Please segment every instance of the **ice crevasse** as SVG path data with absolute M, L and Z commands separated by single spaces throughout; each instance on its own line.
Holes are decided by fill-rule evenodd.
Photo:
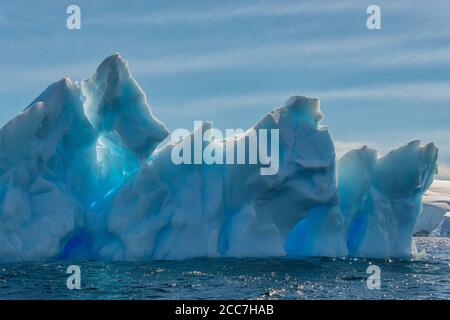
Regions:
M 367 147 L 351 151 L 337 162 L 333 142 L 327 128 L 321 125 L 322 115 L 318 99 L 294 96 L 261 119 L 252 129 L 279 129 L 279 171 L 273 175 L 260 175 L 261 164 L 209 164 L 176 165 L 171 159 L 172 150 L 190 136 L 174 141 L 168 139 L 169 131 L 152 113 L 143 92 L 131 75 L 127 64 L 118 53 L 105 59 L 91 78 L 77 82 L 65 78 L 51 85 L 23 111 L 0 129 L 0 262 L 64 259 L 143 260 L 154 259 L 183 259 L 197 257 L 325 256 L 332 257 L 348 256 L 381 258 L 392 257 L 409 258 L 414 250 L 413 233 L 416 220 L 422 209 L 422 197 L 432 183 L 437 167 L 438 149 L 432 144 L 421 146 L 420 141 L 414 141 L 381 157 L 374 150 Z M 250 130 L 240 135 L 220 141 L 204 141 L 205 147 L 212 144 L 225 149 L 227 144 L 243 139 L 249 139 Z M 210 123 L 204 123 L 204 129 L 209 129 Z

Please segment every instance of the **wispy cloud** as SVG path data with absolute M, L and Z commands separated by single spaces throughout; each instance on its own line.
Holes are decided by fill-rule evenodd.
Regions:
M 446 65 L 450 65 L 450 46 L 424 45 L 424 41 L 446 38 L 450 35 L 450 28 L 438 29 L 419 29 L 412 33 L 408 30 L 389 34 L 356 35 L 350 34 L 344 37 L 329 37 L 325 36 L 300 38 L 295 41 L 285 41 L 274 39 L 244 43 L 236 45 L 210 46 L 210 51 L 198 50 L 194 39 L 189 39 L 189 45 L 173 54 L 133 59 L 130 64 L 134 74 L 142 76 L 167 75 L 194 72 L 205 72 L 223 69 L 237 68 L 241 69 L 280 69 L 292 66 L 308 68 L 315 68 L 319 72 L 332 66 L 343 68 L 347 66 L 356 66 L 370 70 L 385 68 Z M 89 76 L 94 70 L 95 66 L 90 61 L 64 65 L 54 65 L 50 67 L 36 67 L 19 70 L 17 65 L 12 69 L 8 66 L 3 66 L 0 78 L 3 86 L 0 90 L 4 92 L 42 81 L 53 81 L 66 74 L 76 79 Z M 354 2 L 345 2 L 339 5 L 325 3 L 289 3 L 278 6 L 278 2 L 258 2 L 258 3 L 231 10 L 234 15 L 266 12 L 273 14 L 286 14 L 302 10 L 322 10 L 322 6 L 329 8 L 323 10 L 343 10 Z M 209 16 L 208 14 L 193 12 L 194 16 L 198 14 Z M 0 12 L 0 22 L 2 17 Z
M 354 98 L 382 98 L 410 100 L 446 100 L 450 99 L 450 81 L 435 81 L 429 82 L 396 83 L 388 85 L 380 85 L 332 90 L 319 92 L 318 95 L 322 97 L 331 99 Z
M 191 72 L 208 71 L 234 67 L 245 68 L 260 68 L 263 63 L 265 67 L 280 68 L 287 64 L 292 64 L 292 59 L 303 61 L 305 65 L 318 63 L 314 56 L 326 52 L 332 51 L 344 55 L 376 46 L 377 41 L 359 37 L 351 37 L 346 39 L 327 39 L 290 42 L 274 42 L 250 46 L 223 49 L 207 52 L 187 52 L 166 56 L 162 56 L 145 59 L 133 59 L 130 64 L 133 74 L 142 76 L 179 74 Z M 89 76 L 95 69 L 95 65 L 91 62 L 80 62 L 80 63 L 20 69 L 16 66 L 12 69 L 6 65 L 0 75 L 0 81 L 4 84 L 3 91 L 9 90 L 39 81 L 51 81 L 56 80 L 67 74 L 75 79 Z M 334 59 L 334 63 L 339 63 L 339 59 Z
M 262 107 L 271 107 L 281 105 L 289 96 L 297 94 L 320 98 L 329 100 L 348 99 L 378 99 L 383 98 L 421 101 L 430 100 L 450 100 L 450 81 L 434 82 L 397 83 L 389 85 L 384 85 L 356 87 L 328 90 L 312 90 L 302 91 L 293 89 L 289 91 L 275 92 L 260 92 L 235 95 L 217 96 L 195 99 L 190 101 L 176 102 L 173 107 L 166 105 L 161 108 L 169 111 L 172 107 L 178 114 L 183 108 L 187 112 L 194 112 L 198 111 L 201 114 L 205 108 L 212 110 L 236 109 Z
M 392 50 L 396 48 L 391 48 L 392 52 L 385 52 L 369 58 L 364 58 L 363 63 L 367 66 L 374 67 L 372 66 L 393 67 L 409 66 L 411 67 L 416 66 L 435 65 L 450 64 L 450 47 L 446 46 L 441 47 L 429 46 L 430 47 L 414 48 L 409 48 L 406 50 Z M 348 59 L 348 62 L 356 61 Z
M 245 5 L 241 3 L 223 2 L 219 5 L 211 5 L 210 1 L 207 6 L 192 6 L 189 8 L 177 7 L 172 10 L 164 9 L 150 10 L 146 12 L 137 14 L 129 14 L 122 12 L 116 14 L 119 19 L 114 19 L 114 14 L 108 13 L 108 16 L 97 16 L 86 20 L 86 25 L 98 25 L 113 20 L 122 25 L 164 25 L 182 23 L 201 23 L 210 21 L 215 23 L 231 19 L 259 17 L 276 17 L 318 13 L 342 12 L 353 8 L 357 8 L 361 6 L 361 1 L 355 0 L 346 0 L 332 3 L 328 1 L 259 1 Z
M 42 84 L 42 86 L 46 86 L 67 76 L 74 80 L 80 80 L 88 77 L 94 73 L 96 69 L 96 65 L 93 63 L 82 63 L 78 64 L 71 64 L 33 68 L 28 69 L 10 70 L 3 69 L 3 71 L 0 75 L 0 83 L 3 83 L 0 87 L 0 92 L 11 92 L 19 89 L 24 90 L 24 88 L 38 84 Z
M 101 25 L 113 21 L 120 25 L 159 25 L 190 24 L 210 22 L 216 23 L 233 19 L 239 19 L 301 16 L 307 15 L 338 13 L 359 12 L 364 13 L 368 5 L 372 4 L 372 1 L 353 0 L 331 1 L 325 0 L 306 0 L 300 1 L 276 0 L 262 0 L 243 2 L 225 1 L 218 4 L 210 1 L 186 5 L 182 3 L 171 8 L 158 8 L 149 3 L 147 11 L 143 12 L 116 12 L 106 9 L 107 15 L 98 15 L 85 19 L 86 25 Z M 418 0 L 405 0 L 387 1 L 379 0 L 378 4 L 390 12 L 404 13 L 404 8 L 409 5 L 409 14 L 412 10 L 426 12 L 431 6 Z M 446 2 L 442 0 L 435 0 L 437 6 L 445 6 Z M 433 17 L 442 15 L 441 11 L 432 11 Z M 114 8 L 113 4 L 108 8 Z
M 274 41 L 220 48 L 207 52 L 182 52 L 178 54 L 155 58 L 134 60 L 132 64 L 135 73 L 142 75 L 167 74 L 177 74 L 189 72 L 205 71 L 236 67 L 241 68 L 281 68 L 287 66 L 325 68 L 332 66 L 344 67 L 357 65 L 368 69 L 381 68 L 426 66 L 435 65 L 450 65 L 450 46 L 423 46 L 423 40 L 428 39 L 446 37 L 450 36 L 450 30 L 431 33 L 427 31 L 417 32 L 413 35 L 408 32 L 373 37 L 353 36 L 334 38 L 323 37 L 312 39 L 297 39 L 297 41 Z M 416 40 L 418 46 L 412 46 Z

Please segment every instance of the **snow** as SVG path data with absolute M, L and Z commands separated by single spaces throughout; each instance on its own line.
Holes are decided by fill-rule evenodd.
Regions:
M 22 112 L 0 129 L 0 261 L 32 261 L 58 259 L 146 260 L 151 259 L 183 259 L 197 257 L 254 257 L 291 255 L 314 256 L 406 257 L 412 254 L 414 225 L 422 209 L 422 196 L 431 185 L 436 168 L 437 150 L 432 143 L 422 147 L 419 141 L 414 141 L 380 158 L 375 150 L 365 147 L 346 153 L 337 165 L 333 140 L 327 128 L 321 125 L 322 116 L 319 99 L 295 96 L 265 116 L 249 131 L 224 140 L 203 140 L 204 146 L 229 152 L 229 144 L 248 140 L 250 135 L 265 128 L 270 140 L 273 130 L 279 130 L 279 167 L 276 174 L 263 175 L 263 164 L 175 164 L 171 158 L 172 151 L 185 142 L 189 135 L 175 141 L 169 141 L 167 128 L 152 114 L 145 95 L 131 75 L 127 64 L 118 53 L 104 60 L 91 78 L 77 82 L 65 78 L 51 85 Z M 425 197 L 425 208 L 446 206 L 438 183 Z M 443 235 L 448 233 L 448 215 L 442 221 L 434 220 L 416 223 Z M 203 123 L 202 131 L 212 128 L 210 123 Z

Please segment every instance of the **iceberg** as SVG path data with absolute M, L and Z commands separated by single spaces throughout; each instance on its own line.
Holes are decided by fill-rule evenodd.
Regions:
M 415 225 L 414 234 L 418 236 L 449 236 L 448 222 L 445 222 L 450 214 L 450 181 L 437 180 L 433 182 L 432 186 L 430 188 L 425 194 L 423 198 L 423 210 L 419 216 Z
M 168 131 L 151 113 L 144 94 L 129 73 L 126 63 L 119 55 L 113 55 L 102 63 L 93 77 L 80 85 L 67 77 L 51 85 L 22 112 L 0 129 L 0 261 L 26 261 L 43 260 L 59 257 L 67 241 L 84 229 L 86 213 L 93 202 L 124 181 L 127 175 L 138 167 L 142 158 L 150 153 L 168 135 Z M 136 139 L 131 139 L 129 134 L 136 135 Z
M 431 236 L 448 237 L 450 237 L 450 214 L 448 211 L 443 217 L 442 221 L 441 222 L 436 229 L 435 229 L 431 232 Z
M 284 245 L 288 232 L 311 208 L 328 202 L 336 196 L 335 157 L 331 137 L 326 129 L 317 127 L 321 117 L 318 100 L 301 97 L 295 97 L 288 100 L 283 107 L 276 109 L 261 120 L 254 128 L 256 133 L 260 128 L 271 129 L 278 128 L 280 135 L 280 168 L 277 175 L 260 175 L 260 165 L 175 165 L 171 160 L 171 150 L 191 137 L 184 137 L 181 141 L 167 144 L 158 149 L 114 196 L 92 213 L 95 226 L 103 226 L 91 234 L 104 234 L 93 244 L 101 259 L 135 260 L 142 259 L 177 259 L 207 256 L 229 256 L 234 257 L 257 256 L 277 256 L 285 254 Z M 248 133 L 220 142 L 222 146 L 236 139 L 248 139 Z M 201 130 L 206 131 L 211 125 L 206 122 Z M 207 141 L 207 145 L 217 142 Z
M 376 150 L 366 147 L 348 152 L 339 161 L 337 167 L 339 180 L 338 185 L 339 203 L 313 209 L 293 230 L 287 245 L 288 253 L 292 255 L 309 256 L 320 256 L 324 253 L 328 256 L 344 256 L 380 258 L 389 257 L 405 258 L 411 256 L 411 248 L 414 248 L 413 237 L 415 222 L 422 209 L 422 197 L 433 181 L 433 176 L 437 169 L 437 148 L 432 144 L 421 147 L 419 141 L 413 141 L 405 146 L 392 151 L 383 157 L 379 158 Z
M 65 78 L 51 85 L 22 112 L 0 129 L 0 261 L 42 261 L 56 259 L 92 259 L 115 260 L 184 259 L 196 257 L 340 256 L 374 257 L 409 257 L 414 251 L 413 235 L 416 221 L 422 210 L 422 196 L 431 185 L 437 166 L 438 149 L 432 144 L 421 146 L 419 141 L 414 141 L 379 158 L 375 150 L 366 147 L 351 151 L 337 162 L 332 138 L 327 127 L 321 125 L 322 116 L 319 99 L 294 96 L 265 116 L 251 130 L 220 140 L 206 139 L 201 147 L 229 152 L 231 143 L 250 141 L 254 132 L 264 129 L 279 132 L 279 167 L 276 174 L 262 175 L 267 166 L 263 163 L 239 164 L 175 164 L 171 158 L 172 152 L 194 136 L 196 131 L 172 141 L 166 126 L 153 115 L 143 91 L 132 77 L 126 61 L 117 53 L 103 60 L 92 78 L 78 82 Z M 207 122 L 200 129 L 205 132 L 213 126 Z M 448 222 L 439 228 L 448 230 Z
M 346 217 L 350 222 L 347 239 L 347 245 L 352 256 L 359 256 L 381 258 L 386 256 L 393 257 L 409 257 L 413 245 L 412 238 L 416 219 L 422 210 L 422 197 L 432 183 L 433 177 L 437 170 L 438 150 L 432 143 L 421 148 L 419 141 L 413 141 L 406 145 L 390 152 L 378 160 L 374 151 L 367 148 L 351 152 L 341 159 L 338 170 L 342 185 L 340 185 L 341 207 Z M 360 187 L 355 189 L 356 182 Z

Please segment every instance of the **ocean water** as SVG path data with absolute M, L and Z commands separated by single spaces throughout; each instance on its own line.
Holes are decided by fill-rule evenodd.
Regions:
M 120 262 L 107 262 L 89 261 L 79 262 L 57 261 L 49 263 L 22 263 L 0 264 L 0 299 L 450 299 L 450 238 L 416 238 L 417 248 L 426 251 L 426 256 L 409 261 L 361 259 L 335 259 L 323 258 L 305 259 L 283 258 L 257 259 L 196 259 L 181 261 Z M 66 285 L 67 276 L 67 267 L 71 264 L 79 265 L 81 269 L 81 290 L 69 290 Z M 378 265 L 380 269 L 381 289 L 367 289 L 367 267 L 372 264 Z

